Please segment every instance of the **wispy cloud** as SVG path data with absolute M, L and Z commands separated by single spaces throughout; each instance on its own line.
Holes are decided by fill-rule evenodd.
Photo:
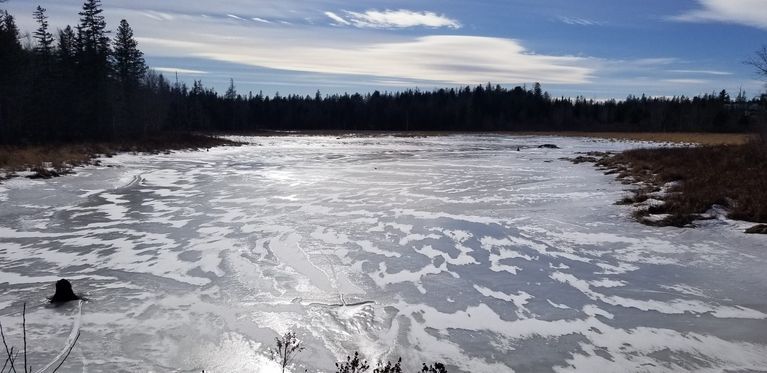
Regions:
M 417 37 L 378 42 L 354 40 L 336 40 L 332 43 L 318 44 L 316 37 L 293 35 L 291 45 L 282 45 L 280 41 L 267 38 L 256 38 L 248 40 L 228 40 L 220 37 L 204 36 L 196 37 L 194 43 L 175 39 L 141 39 L 142 45 L 150 51 L 160 50 L 167 55 L 184 55 L 271 69 L 352 76 L 365 76 L 392 79 L 425 81 L 440 84 L 522 83 L 536 81 L 561 84 L 581 84 L 589 82 L 595 70 L 589 65 L 594 61 L 580 57 L 544 55 L 532 53 L 515 40 L 505 38 L 447 35 Z
M 561 16 L 557 18 L 560 22 L 570 25 L 587 26 L 597 26 L 602 25 L 605 23 L 588 19 L 576 17 L 571 17 Z
M 618 63 L 624 64 L 625 62 L 628 66 L 647 67 L 655 67 L 660 66 L 669 65 L 680 62 L 677 58 L 669 57 L 656 57 L 654 58 L 642 58 L 634 60 L 625 61 L 619 60 L 614 60 Z
M 161 21 L 171 21 L 175 19 L 173 15 L 168 13 L 149 10 L 146 11 L 142 13 L 145 16 L 154 20 Z
M 534 53 L 532 47 L 541 48 L 514 37 L 535 35 L 512 28 L 481 37 L 482 30 L 472 28 L 470 36 L 460 31 L 461 23 L 478 25 L 485 20 L 463 10 L 473 6 L 468 2 L 443 2 L 461 6 L 449 6 L 433 1 L 434 7 L 411 10 L 384 10 L 389 2 L 351 2 L 331 0 L 282 0 L 255 7 L 253 0 L 228 0 L 225 5 L 201 0 L 159 2 L 155 0 L 115 0 L 115 5 L 107 7 L 105 15 L 111 28 L 124 18 L 129 20 L 150 63 L 166 74 L 178 73 L 190 79 L 204 77 L 206 84 L 225 88 L 231 76 L 242 86 L 277 90 L 284 92 L 313 92 L 318 87 L 333 87 L 337 91 L 390 87 L 439 87 L 447 85 L 487 83 L 516 84 L 539 81 L 553 92 L 618 97 L 643 92 L 653 95 L 706 93 L 714 89 L 743 87 L 751 92 L 763 91 L 763 83 L 742 77 L 737 67 L 729 68 L 715 56 L 706 61 L 688 60 L 682 49 L 674 59 L 669 55 L 657 55 L 651 50 L 637 50 L 630 58 L 608 54 L 600 56 L 573 56 L 563 52 Z M 673 19 L 689 22 L 734 22 L 757 26 L 767 24 L 762 0 L 694 0 L 689 2 L 690 11 Z M 546 13 L 539 27 L 564 27 L 576 38 L 589 28 L 611 23 L 592 16 L 587 13 Z M 50 11 L 52 25 L 76 24 L 82 0 L 40 0 Z M 28 1 L 10 1 L 2 4 L 18 15 L 31 14 L 35 5 Z M 25 32 L 38 27 L 30 16 L 19 16 L 16 20 Z M 582 47 L 575 45 L 561 49 L 573 53 Z M 291 22 L 291 26 L 282 26 L 282 21 Z M 711 46 L 711 54 L 721 50 Z M 409 32 L 389 32 L 393 29 Z
M 692 85 L 705 84 L 709 83 L 709 81 L 700 79 L 663 79 L 662 81 L 664 82 L 678 84 L 688 84 Z
M 668 71 L 673 73 L 688 74 L 712 75 L 722 76 L 733 75 L 733 73 L 724 71 L 708 70 L 692 70 L 681 69 L 677 70 L 670 70 Z
M 349 22 L 341 17 L 335 13 L 334 12 L 326 11 L 324 14 L 328 17 L 335 22 L 336 25 L 350 25 L 350 22 Z
M 403 9 L 397 10 L 387 10 L 381 11 L 372 9 L 364 12 L 344 11 L 342 16 L 332 12 L 325 12 L 325 15 L 332 19 L 338 25 L 351 25 L 360 28 L 409 28 L 416 27 L 439 28 L 449 28 L 458 29 L 462 27 L 461 23 L 454 19 L 433 12 L 423 11 L 422 12 Z
M 767 3 L 763 0 L 698 0 L 700 8 L 689 11 L 680 15 L 669 17 L 673 20 L 687 22 L 719 22 L 740 24 L 765 29 L 767 29 Z
M 154 67 L 152 69 L 158 72 L 171 73 L 187 74 L 194 75 L 201 75 L 208 74 L 208 72 L 199 70 L 186 69 L 173 67 Z

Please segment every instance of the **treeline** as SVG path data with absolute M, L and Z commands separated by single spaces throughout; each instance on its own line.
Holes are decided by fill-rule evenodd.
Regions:
M 147 67 L 129 24 L 124 19 L 113 33 L 108 30 L 100 0 L 86 0 L 81 10 L 79 24 L 51 32 L 45 10 L 39 6 L 33 15 L 39 27 L 32 33 L 31 45 L 22 45 L 20 32 L 11 13 L 0 13 L 0 143 L 29 143 L 136 138 L 160 131 L 227 131 L 278 130 L 408 130 L 499 131 L 503 130 L 640 131 L 683 131 L 738 132 L 750 130 L 764 115 L 765 99 L 747 99 L 743 93 L 732 99 L 726 91 L 695 97 L 652 98 L 631 96 L 624 100 L 595 101 L 582 98 L 552 98 L 536 83 L 531 88 L 517 87 L 511 89 L 490 85 L 429 91 L 409 90 L 391 93 L 317 95 L 311 96 L 288 95 L 238 94 L 233 81 L 223 96 L 196 80 L 192 86 L 170 81 Z
M 57 31 L 55 36 L 51 33 L 45 9 L 38 6 L 33 16 L 39 26 L 32 35 L 33 45 L 21 46 L 21 37 L 13 16 L 5 11 L 0 11 L 0 111 L 0 140 L 4 143 L 70 141 L 85 139 L 111 139 L 121 136 L 134 136 L 164 127 L 164 115 L 157 113 L 163 107 L 150 101 L 162 91 L 152 86 L 142 54 L 138 49 L 129 24 L 123 20 L 111 39 L 99 0 L 87 0 L 80 11 L 80 23 L 74 27 L 68 26 Z

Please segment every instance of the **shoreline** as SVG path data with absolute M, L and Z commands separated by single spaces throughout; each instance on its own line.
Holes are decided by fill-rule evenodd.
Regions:
M 342 130 L 292 131 L 263 130 L 259 131 L 184 133 L 162 133 L 135 140 L 100 142 L 67 143 L 34 145 L 0 145 L 0 181 L 19 176 L 45 179 L 72 173 L 74 168 L 98 162 L 96 158 L 125 152 L 144 153 L 158 153 L 181 150 L 190 150 L 224 146 L 243 145 L 239 142 L 225 139 L 226 136 L 272 137 L 277 136 L 320 136 L 351 137 L 363 136 L 426 137 L 464 135 L 541 136 L 539 137 L 577 137 L 615 141 L 644 141 L 648 142 L 707 145 L 740 145 L 748 142 L 756 136 L 748 133 L 716 133 L 598 132 L 552 131 L 533 132 L 527 131 L 500 131 L 478 132 L 452 131 L 354 131 Z
M 630 195 L 615 203 L 634 207 L 634 217 L 639 223 L 655 226 L 691 226 L 695 220 L 706 218 L 706 211 L 715 205 L 726 206 L 729 217 L 755 223 L 767 223 L 767 197 L 760 198 L 761 191 L 767 187 L 767 177 L 756 178 L 765 185 L 750 183 L 734 186 L 728 179 L 745 179 L 760 171 L 749 170 L 761 159 L 767 170 L 767 151 L 758 147 L 754 134 L 688 133 L 561 132 L 450 132 L 318 131 L 262 131 L 246 133 L 165 133 L 141 139 L 118 142 L 105 142 L 20 146 L 0 146 L 0 185 L 5 180 L 16 177 L 47 179 L 73 173 L 76 167 L 99 163 L 98 158 L 126 152 L 157 154 L 180 150 L 192 150 L 222 146 L 238 146 L 244 143 L 226 139 L 225 136 L 271 137 L 276 136 L 333 136 L 338 138 L 364 136 L 423 137 L 461 135 L 489 135 L 590 138 L 611 141 L 642 141 L 671 144 L 686 144 L 691 146 L 668 146 L 650 149 L 636 149 L 614 154 L 577 154 L 569 160 L 575 163 L 592 163 L 607 174 L 615 174 L 617 180 L 633 186 Z M 743 203 L 755 206 L 756 210 L 744 208 Z M 698 175 L 712 172 L 701 181 Z M 708 163 L 701 167 L 700 159 L 706 159 Z M 767 225 L 757 231 L 767 233 Z M 728 192 L 737 189 L 735 195 Z
M 209 132 L 210 136 L 240 136 L 263 137 L 288 136 L 335 136 L 339 137 L 366 136 L 374 137 L 379 136 L 408 137 L 433 137 L 459 135 L 495 135 L 518 136 L 567 137 L 578 137 L 622 141 L 640 141 L 664 143 L 694 144 L 707 145 L 735 145 L 744 144 L 758 137 L 756 133 L 718 133 L 696 132 L 646 132 L 574 131 L 484 131 L 480 132 L 466 131 L 388 131 L 366 130 L 261 130 L 259 131 L 229 132 Z
M 717 210 L 722 211 L 727 218 L 755 224 L 744 233 L 767 233 L 767 196 L 764 192 L 767 184 L 767 143 L 753 141 L 742 144 L 722 144 L 685 147 L 640 148 L 616 153 L 588 153 L 568 160 L 574 163 L 591 163 L 606 175 L 614 175 L 616 180 L 632 187 L 626 197 L 614 203 L 633 207 L 633 218 L 640 223 L 651 226 L 695 227 L 695 221 L 717 219 Z
M 36 145 L 0 145 L 0 185 L 3 181 L 16 177 L 25 177 L 33 179 L 47 179 L 64 175 L 71 174 L 76 167 L 94 164 L 99 164 L 98 157 L 111 157 L 119 153 L 143 153 L 156 154 L 182 150 L 198 150 L 221 146 L 238 146 L 243 144 L 238 142 L 204 134 L 184 133 L 165 133 L 134 140 L 98 142 L 65 143 Z

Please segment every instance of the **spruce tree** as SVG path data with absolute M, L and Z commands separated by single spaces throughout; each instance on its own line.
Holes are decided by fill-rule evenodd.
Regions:
M 110 44 L 107 27 L 100 0 L 86 0 L 80 13 L 80 23 L 77 27 L 77 73 L 79 81 L 77 102 L 79 115 L 78 124 L 81 128 L 81 136 L 100 139 L 109 139 L 115 135 L 115 121 L 113 115 L 113 102 L 108 78 L 111 69 L 109 64 Z
M 38 5 L 33 14 L 35 21 L 39 24 L 38 28 L 34 33 L 34 37 L 37 42 L 35 49 L 40 55 L 49 56 L 52 54 L 53 45 L 54 41 L 53 36 L 48 30 L 49 25 L 48 22 L 48 17 L 45 13 L 46 9 Z
M 19 128 L 18 122 L 14 123 L 11 117 L 20 112 L 18 108 L 18 88 L 20 85 L 20 74 L 23 65 L 24 53 L 19 38 L 19 31 L 16 25 L 14 17 L 6 11 L 0 10 L 0 142 L 10 138 L 15 134 L 12 132 Z
M 15 18 L 6 11 L 0 10 L 0 50 L 11 52 L 20 51 L 22 48 L 19 39 L 19 30 L 15 22 Z
M 80 13 L 80 24 L 78 28 L 78 36 L 81 52 L 89 56 L 100 58 L 105 62 L 109 52 L 109 45 L 110 41 L 107 35 L 109 32 L 106 28 L 106 24 L 105 17 L 102 15 L 101 0 L 86 0 Z
M 113 43 L 114 49 L 111 58 L 113 76 L 120 86 L 121 90 L 116 93 L 118 99 L 115 114 L 115 122 L 120 132 L 135 135 L 147 133 L 146 120 L 142 120 L 141 114 L 144 111 L 136 108 L 143 106 L 138 94 L 141 83 L 147 73 L 147 67 L 142 53 L 138 48 L 138 44 L 134 38 L 133 31 L 126 20 L 121 20 Z
M 144 55 L 138 48 L 138 44 L 133 37 L 133 31 L 126 20 L 122 20 L 115 36 L 114 43 L 114 51 L 112 54 L 112 61 L 115 77 L 125 86 L 135 87 L 146 74 L 147 70 L 146 62 L 144 60 Z
M 114 50 L 112 56 L 113 68 L 115 76 L 120 83 L 127 88 L 136 87 L 147 72 L 147 67 L 142 53 L 138 48 L 138 43 L 134 38 L 133 31 L 127 21 L 123 19 L 120 23 L 114 41 Z
M 233 101 L 238 98 L 237 97 L 237 93 L 233 78 L 230 78 L 230 84 L 226 92 L 225 93 L 224 98 L 227 100 Z
M 65 65 L 72 65 L 76 56 L 76 49 L 78 44 L 76 35 L 71 26 L 67 26 L 64 29 L 59 31 L 58 38 L 58 49 L 57 51 L 59 62 Z

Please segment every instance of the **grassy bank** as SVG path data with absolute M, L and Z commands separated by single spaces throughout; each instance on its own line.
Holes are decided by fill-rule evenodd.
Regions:
M 669 226 L 686 226 L 699 218 L 714 205 L 726 206 L 729 218 L 767 224 L 767 144 L 755 141 L 747 143 L 738 145 L 712 145 L 696 147 L 645 149 L 632 150 L 603 157 L 597 163 L 607 169 L 607 173 L 616 174 L 618 178 L 639 186 L 632 195 L 619 203 L 637 205 L 636 217 L 645 224 Z
M 312 130 L 290 131 L 261 131 L 228 132 L 224 133 L 246 136 L 266 137 L 275 136 L 334 136 L 338 137 L 355 136 L 361 136 L 428 137 L 458 135 L 487 134 L 518 136 L 582 137 L 621 141 L 645 141 L 710 145 L 729 144 L 744 144 L 754 139 L 756 135 L 744 133 L 710 133 L 688 132 L 598 132 L 576 131 L 494 131 L 480 132 L 458 131 L 382 131 L 362 130 L 358 131 L 340 130 Z
M 239 145 L 239 143 L 216 137 L 185 133 L 166 133 L 145 137 L 140 139 L 109 142 L 92 142 L 36 145 L 4 146 L 0 145 L 0 179 L 11 177 L 17 172 L 30 170 L 36 173 L 31 177 L 51 177 L 71 172 L 73 167 L 89 164 L 97 157 L 108 156 L 123 152 L 152 153 L 158 153 L 176 150 L 199 149 L 230 145 Z
M 757 136 L 746 133 L 710 133 L 688 132 L 578 132 L 566 131 L 564 132 L 527 132 L 524 134 L 533 135 L 560 136 L 569 137 L 586 137 L 603 139 L 621 141 L 643 141 L 710 145 L 741 145 L 749 142 L 755 140 Z

